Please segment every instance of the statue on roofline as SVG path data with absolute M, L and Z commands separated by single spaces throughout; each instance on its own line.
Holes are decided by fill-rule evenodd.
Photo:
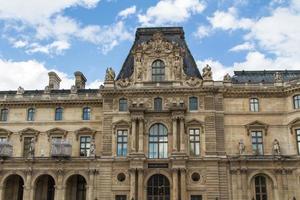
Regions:
M 114 70 L 110 67 L 108 68 L 107 68 L 105 77 L 105 81 L 114 81 L 115 79 L 115 74 Z

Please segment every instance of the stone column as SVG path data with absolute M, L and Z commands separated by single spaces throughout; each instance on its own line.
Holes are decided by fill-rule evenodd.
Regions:
M 61 170 L 57 170 L 57 178 L 55 188 L 55 195 L 54 199 L 57 200 L 64 200 L 65 198 L 65 189 L 63 183 L 63 171 Z
M 143 142 L 144 134 L 144 120 L 142 119 L 137 120 L 139 121 L 139 153 L 144 153 L 143 143 L 144 141 Z
M 173 152 L 177 152 L 178 148 L 177 147 L 177 119 L 175 118 L 173 118 Z
M 132 134 L 131 143 L 131 150 L 132 152 L 136 152 L 136 119 L 132 119 L 132 131 L 131 136 Z
M 185 148 L 185 141 L 184 126 L 184 118 L 182 118 L 184 117 L 180 118 L 180 150 L 181 152 L 185 152 L 186 151 Z
M 136 199 L 136 194 L 135 190 L 136 192 L 136 186 L 135 188 L 136 182 L 136 173 L 135 169 L 130 169 L 129 173 L 130 171 L 130 198 L 128 199 L 132 200 L 136 200 L 135 197 Z
M 172 193 L 173 195 L 172 200 L 178 200 L 178 169 L 172 169 L 172 173 L 173 185 L 173 189 Z
M 180 182 L 181 186 L 181 200 L 185 200 L 186 198 L 186 171 L 183 167 L 181 170 L 180 168 L 181 183 Z
M 5 186 L 0 186 L 0 200 L 2 200 L 3 197 L 4 199 L 3 194 L 4 196 L 4 192 L 3 187 Z
M 89 173 L 89 179 L 88 192 L 88 196 L 87 200 L 94 200 L 94 179 L 96 171 L 97 170 L 90 170 Z
M 138 169 L 138 200 L 143 200 L 144 198 L 143 199 L 144 184 L 144 173 L 143 169 Z
M 24 189 L 23 198 L 25 200 L 29 200 L 33 199 L 33 188 L 31 187 L 32 173 L 29 169 L 26 173 L 26 180 L 24 185 Z

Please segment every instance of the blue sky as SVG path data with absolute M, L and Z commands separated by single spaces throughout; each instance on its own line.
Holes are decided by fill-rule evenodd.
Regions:
M 62 88 L 70 88 L 74 82 L 73 73 L 78 70 L 83 72 L 88 80 L 88 88 L 98 88 L 102 81 L 107 67 L 113 67 L 118 72 L 132 45 L 136 28 L 144 26 L 180 26 L 184 28 L 186 40 L 200 70 L 209 63 L 212 67 L 215 80 L 220 80 L 227 72 L 232 74 L 234 70 L 295 69 L 300 69 L 300 0 L 141 0 L 26 0 L 0 0 L 0 90 L 14 90 L 19 86 L 29 89 L 43 89 L 47 84 L 47 73 L 52 70 L 56 71 L 63 80 Z

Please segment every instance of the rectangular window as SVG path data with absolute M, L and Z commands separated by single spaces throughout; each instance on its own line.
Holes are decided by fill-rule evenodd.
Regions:
M 154 101 L 154 110 L 160 112 L 158 111 L 162 111 L 162 99 L 158 97 L 159 98 L 155 98 Z
M 90 149 L 91 137 L 89 136 L 81 136 L 80 139 L 80 156 L 84 157 L 88 157 L 90 153 Z
M 57 121 L 61 121 L 62 119 L 63 113 L 63 109 L 61 108 L 56 108 L 55 113 L 55 120 Z
M 190 155 L 196 156 L 200 155 L 200 129 L 190 129 L 189 132 L 190 151 Z
M 191 195 L 191 200 L 202 200 L 202 195 Z
M 34 138 L 35 137 L 24 137 L 24 141 L 23 152 L 23 156 L 26 157 L 29 155 L 31 149 L 31 145 L 32 141 Z M 34 151 L 33 154 L 34 156 Z
M 259 100 L 256 98 L 251 98 L 250 101 L 250 111 L 253 112 L 258 112 L 259 110 Z
M 117 133 L 117 156 L 126 156 L 127 154 L 127 130 L 118 130 Z
M 127 200 L 127 199 L 126 195 L 116 195 L 116 196 L 115 200 Z
M 198 110 L 198 98 L 196 97 L 190 97 L 189 100 L 189 109 L 190 111 L 194 111 Z
M 300 129 L 297 129 L 295 130 L 296 134 L 297 145 L 298 151 L 299 156 L 300 154 Z
M 123 98 L 119 100 L 119 111 L 123 112 L 127 111 L 128 107 L 127 109 L 127 100 Z
M 8 109 L 1 109 L 0 117 L 0 121 L 7 121 L 8 117 Z
M 294 101 L 294 109 L 299 109 L 300 107 L 300 95 L 297 95 L 293 97 Z
M 264 151 L 263 153 L 263 142 L 262 131 L 253 131 L 251 132 L 252 138 L 252 146 L 253 154 L 258 155 L 263 155 Z

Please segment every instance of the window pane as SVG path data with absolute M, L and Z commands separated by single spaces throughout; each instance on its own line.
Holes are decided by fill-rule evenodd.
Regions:
M 198 110 L 198 98 L 196 97 L 190 97 L 189 100 L 189 110 L 191 111 Z

